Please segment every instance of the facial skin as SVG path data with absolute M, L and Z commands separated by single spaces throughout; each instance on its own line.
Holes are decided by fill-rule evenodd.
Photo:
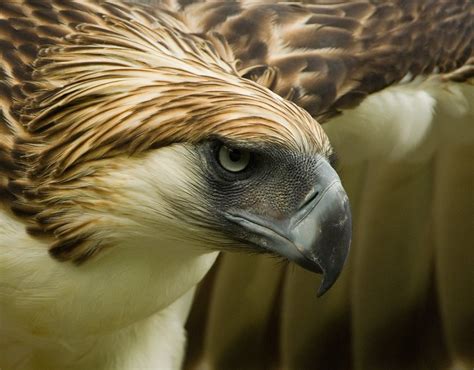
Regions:
M 192 199 L 183 199 L 183 204 L 174 208 L 175 212 L 186 213 L 189 222 L 209 231 L 209 235 L 218 235 L 219 242 L 209 244 L 210 248 L 277 254 L 297 263 L 307 269 L 326 275 L 319 293 L 323 293 L 334 283 L 346 258 L 350 242 L 351 224 L 350 211 L 347 198 L 336 173 L 332 168 L 328 159 L 319 154 L 300 153 L 274 144 L 256 144 L 231 142 L 216 138 L 194 145 L 198 156 L 194 158 L 195 166 L 194 197 L 203 200 L 198 207 L 191 207 Z

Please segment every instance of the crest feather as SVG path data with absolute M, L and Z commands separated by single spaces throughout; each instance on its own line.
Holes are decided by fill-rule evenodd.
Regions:
M 305 111 L 263 87 L 238 75 L 235 65 L 222 57 L 215 45 L 221 45 L 227 59 L 232 56 L 218 37 L 213 41 L 157 23 L 153 29 L 134 20 L 102 15 L 99 24 L 79 24 L 73 32 L 40 51 L 32 67 L 31 82 L 33 93 L 12 105 L 19 121 L 26 130 L 22 137 L 17 137 L 11 153 L 20 169 L 8 187 L 15 198 L 11 207 L 17 216 L 27 219 L 31 235 L 50 238 L 52 255 L 62 260 L 82 262 L 110 244 L 102 237 L 97 237 L 102 220 L 84 216 L 102 197 L 97 194 L 104 191 L 95 179 L 103 175 L 105 162 L 109 171 L 118 157 L 138 156 L 147 151 L 179 142 L 197 143 L 210 137 L 220 136 L 232 141 L 276 143 L 298 151 L 315 152 L 330 155 L 331 147 L 322 129 Z M 102 202 L 100 208 L 113 210 L 113 203 Z

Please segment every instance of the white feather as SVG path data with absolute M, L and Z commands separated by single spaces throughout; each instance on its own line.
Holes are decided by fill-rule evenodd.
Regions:
M 185 145 L 177 145 L 155 151 L 145 157 L 133 159 L 125 158 L 122 166 L 117 162 L 118 168 L 102 180 L 115 185 L 116 193 L 125 195 L 107 222 L 109 226 L 103 233 L 107 238 L 115 240 L 116 244 L 100 257 L 79 267 L 54 260 L 49 256 L 47 246 L 29 236 L 22 224 L 0 210 L 0 274 L 2 278 L 0 288 L 0 369 L 61 369 L 65 368 L 100 369 L 131 369 L 132 363 L 140 364 L 140 368 L 158 368 L 156 364 L 164 364 L 166 369 L 178 368 L 184 341 L 183 323 L 191 301 L 189 297 L 174 305 L 170 305 L 195 287 L 213 264 L 218 253 L 207 253 L 204 245 L 191 241 L 181 248 L 186 235 L 174 235 L 176 220 L 166 212 L 165 194 L 188 197 L 192 194 L 190 187 L 194 174 L 189 170 L 191 158 Z
M 460 87 L 456 85 L 442 82 L 438 76 L 429 79 L 417 78 L 412 81 L 390 87 L 369 96 L 355 109 L 346 111 L 323 126 L 343 163 L 355 163 L 373 159 L 390 161 L 404 159 L 411 161 L 424 161 L 431 156 L 439 140 L 444 140 L 443 134 L 446 129 L 451 130 L 445 127 L 440 131 L 433 127 L 433 119 L 435 111 L 443 112 L 458 119 L 469 111 L 467 94 L 472 94 L 473 86 Z M 474 124 L 463 124 L 462 129 L 472 135 Z M 456 127 L 455 131 L 459 132 L 460 127 Z

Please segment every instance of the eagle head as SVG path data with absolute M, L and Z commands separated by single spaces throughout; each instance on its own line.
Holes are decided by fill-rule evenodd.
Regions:
M 24 176 L 12 182 L 10 188 L 18 194 L 14 210 L 35 215 L 29 225 L 30 234 L 49 240 L 51 256 L 62 261 L 90 264 L 120 248 L 143 249 L 145 257 L 150 250 L 161 250 L 167 253 L 206 253 L 223 250 L 268 253 L 284 257 L 309 270 L 325 274 L 319 293 L 323 293 L 333 284 L 340 272 L 347 255 L 351 238 L 351 216 L 348 199 L 337 174 L 331 165 L 332 149 L 321 127 L 308 113 L 265 88 L 239 76 L 233 64 L 220 56 L 209 42 L 195 35 L 184 34 L 169 27 L 148 28 L 132 21 L 124 21 L 109 17 L 102 26 L 83 25 L 59 45 L 43 50 L 35 65 L 34 84 L 38 90 L 21 109 L 29 135 L 16 143 L 15 152 L 24 169 Z

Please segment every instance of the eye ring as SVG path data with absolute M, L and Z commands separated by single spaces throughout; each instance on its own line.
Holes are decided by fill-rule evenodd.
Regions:
M 229 172 L 236 173 L 244 171 L 250 163 L 251 158 L 251 154 L 248 150 L 240 149 L 230 148 L 222 144 L 218 150 L 217 157 L 218 161 L 222 168 Z

